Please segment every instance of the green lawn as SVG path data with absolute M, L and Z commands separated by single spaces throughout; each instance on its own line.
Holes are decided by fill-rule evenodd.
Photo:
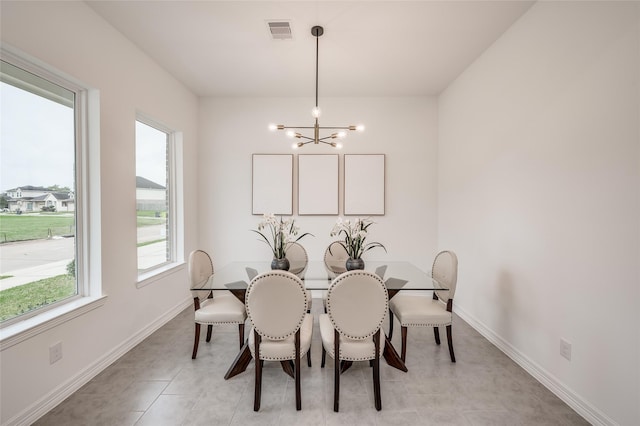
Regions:
M 41 307 L 64 299 L 75 295 L 76 291 L 75 278 L 70 275 L 61 275 L 48 278 L 0 291 L 0 322 L 31 311 Z
M 69 214 L 25 214 L 21 215 L 11 214 L 4 214 L 0 215 L 0 242 L 31 240 L 34 239 L 44 239 L 50 236 L 55 236 L 74 235 L 75 230 L 74 223 L 74 216 Z
M 38 239 L 44 239 L 55 236 L 71 236 L 75 235 L 74 217 L 72 213 L 47 213 L 25 214 L 19 215 L 8 213 L 0 214 L 0 243 L 16 241 L 22 241 Z M 166 214 L 161 211 L 158 218 L 155 211 L 141 211 L 137 213 L 137 226 L 141 227 L 166 223 Z

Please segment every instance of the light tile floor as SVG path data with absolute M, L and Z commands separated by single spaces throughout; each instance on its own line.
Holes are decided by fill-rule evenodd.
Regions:
M 259 412 L 253 412 L 254 363 L 243 373 L 226 381 L 223 377 L 238 351 L 236 325 L 215 327 L 211 343 L 206 343 L 203 331 L 197 359 L 191 360 L 193 332 L 193 309 L 188 308 L 40 419 L 35 425 L 154 425 L 385 425 L 587 425 L 586 421 L 458 317 L 454 316 L 453 335 L 457 362 L 451 364 L 443 329 L 441 346 L 436 346 L 431 328 L 410 328 L 407 360 L 408 374 L 381 363 L 382 412 L 374 409 L 371 369 L 366 362 L 357 363 L 341 376 L 340 413 L 333 412 L 333 362 L 328 356 L 326 368 L 320 369 L 321 343 L 317 320 L 323 303 L 314 303 L 315 324 L 312 351 L 313 367 L 302 366 L 302 411 L 295 411 L 294 381 L 281 370 L 279 363 L 265 363 L 261 407 Z M 400 350 L 399 327 L 396 322 L 393 345 Z

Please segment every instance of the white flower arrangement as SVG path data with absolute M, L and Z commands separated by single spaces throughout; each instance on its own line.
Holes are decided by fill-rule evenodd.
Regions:
M 358 218 L 353 222 L 347 219 L 338 218 L 330 234 L 333 237 L 344 234 L 344 242 L 338 242 L 343 246 L 350 258 L 359 260 L 364 253 L 376 247 L 382 247 L 386 253 L 386 249 L 380 242 L 373 242 L 365 243 L 368 233 L 368 229 L 374 222 L 369 219 L 364 219 Z
M 296 242 L 307 235 L 313 235 L 307 232 L 297 237 L 300 230 L 299 226 L 295 224 L 295 219 L 292 217 L 286 220 L 281 217 L 277 219 L 274 214 L 264 214 L 262 220 L 258 225 L 258 230 L 251 230 L 261 236 L 266 244 L 269 245 L 275 259 L 284 259 L 286 256 L 286 252 L 291 243 Z M 270 232 L 270 239 L 262 232 L 264 228 L 268 228 Z

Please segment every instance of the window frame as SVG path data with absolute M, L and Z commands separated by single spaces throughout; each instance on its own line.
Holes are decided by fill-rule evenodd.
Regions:
M 100 192 L 100 122 L 99 91 L 88 86 L 77 79 L 13 47 L 3 44 L 0 48 L 0 57 L 3 61 L 71 91 L 75 93 L 74 118 L 75 142 L 75 189 L 75 224 L 76 228 L 75 247 L 76 281 L 77 295 L 48 305 L 6 321 L 0 324 L 0 351 L 105 304 L 106 296 L 102 296 L 101 267 L 101 215 Z
M 152 118 L 147 114 L 137 110 L 134 125 L 135 130 L 135 122 L 139 122 L 167 134 L 167 203 L 167 242 L 169 249 L 169 259 L 161 263 L 146 269 L 138 271 L 136 287 L 141 288 L 156 281 L 161 278 L 171 274 L 174 268 L 184 263 L 184 248 L 183 200 L 182 191 L 177 190 L 182 187 L 183 175 L 182 133 Z M 136 172 L 137 176 L 137 157 L 136 160 Z

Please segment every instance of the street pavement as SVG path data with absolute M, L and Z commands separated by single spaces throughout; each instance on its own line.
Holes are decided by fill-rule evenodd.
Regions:
M 53 239 L 48 239 L 16 242 L 0 244 L 0 276 L 12 276 L 0 280 L 0 291 L 13 287 L 42 279 L 67 273 L 66 267 L 74 259 L 75 243 L 75 238 L 54 237 Z M 138 248 L 138 253 L 141 269 L 157 263 L 158 256 L 165 256 L 165 243 L 157 243 L 144 246 Z M 160 238 L 164 233 L 164 225 L 142 227 L 138 231 L 139 241 L 150 241 Z

